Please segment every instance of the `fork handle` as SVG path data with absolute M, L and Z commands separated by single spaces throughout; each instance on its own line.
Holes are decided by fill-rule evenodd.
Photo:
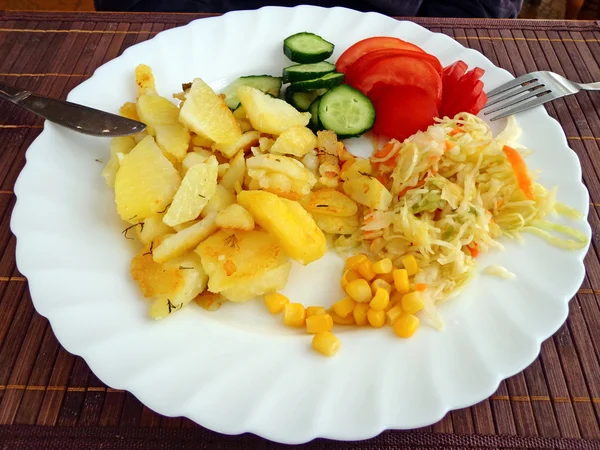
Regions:
M 600 91 L 600 82 L 593 82 L 595 83 L 579 84 L 578 83 L 579 88 L 583 90 L 596 91 Z

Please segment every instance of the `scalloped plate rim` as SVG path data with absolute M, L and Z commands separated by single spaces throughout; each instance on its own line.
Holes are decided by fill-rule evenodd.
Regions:
M 291 444 L 297 444 L 321 437 L 347 441 L 368 439 L 388 429 L 404 429 L 401 425 L 388 423 L 384 420 L 373 430 L 343 430 L 339 427 L 333 430 L 317 435 L 308 435 L 298 440 L 288 441 L 275 430 L 268 431 L 265 427 L 247 431 L 271 440 Z M 27 176 L 27 163 L 15 184 L 14 192 L 17 199 L 10 222 L 11 229 L 17 238 L 16 253 L 17 265 L 21 273 L 27 277 L 32 292 L 42 287 L 36 284 L 35 275 L 40 269 L 29 271 L 28 258 L 20 244 L 26 239 L 26 233 L 21 233 L 18 226 L 18 219 L 25 213 L 22 209 L 26 199 L 20 193 Z M 539 354 L 542 342 L 556 332 L 568 317 L 568 304 L 571 297 L 578 291 L 574 288 L 571 296 L 561 302 L 560 322 L 557 326 L 544 328 L 544 332 L 531 335 L 535 340 L 535 352 L 527 357 L 527 364 L 519 369 L 497 374 L 491 384 L 495 387 L 489 392 L 480 393 L 478 402 L 493 394 L 503 380 L 521 371 L 535 360 Z M 208 20 L 221 20 L 222 16 L 197 19 L 186 25 L 163 31 L 152 38 L 128 48 L 118 57 L 98 67 L 90 78 L 74 88 L 68 95 L 69 100 L 82 89 L 95 77 L 103 71 L 124 60 L 137 48 L 151 46 L 160 35 L 180 33 L 183 28 L 191 27 Z M 53 326 L 53 308 L 46 308 L 41 300 L 42 296 L 32 295 L 32 301 L 37 311 L 48 319 L 60 343 L 68 351 L 84 358 L 94 373 L 101 379 L 107 378 L 101 366 L 102 361 L 97 361 L 86 357 L 86 351 L 74 352 L 70 341 L 66 336 L 66 331 Z M 465 47 L 453 39 L 441 33 L 433 33 L 413 22 L 404 20 L 396 22 L 399 28 L 407 23 L 422 29 L 432 34 L 442 36 L 472 54 L 484 59 L 490 65 L 507 77 L 514 78 L 509 72 L 496 66 L 480 52 Z M 141 400 L 151 394 L 136 386 L 130 386 L 127 380 L 111 380 L 106 384 L 119 389 L 128 390 Z M 571 157 L 577 158 L 576 153 L 570 148 L 558 121 L 549 115 L 544 108 L 538 108 L 539 112 L 543 112 L 544 120 L 550 119 L 548 124 L 561 129 L 562 141 L 556 146 L 565 147 L 571 152 Z M 473 402 L 466 404 L 443 404 L 442 414 L 424 422 L 421 426 L 429 425 L 438 421 L 449 411 L 470 406 Z M 585 277 L 584 258 L 587 252 L 587 248 L 578 253 L 577 280 L 579 286 Z M 307 6 L 293 8 L 273 7 L 264 7 L 259 10 L 281 10 L 292 11 L 299 8 L 305 9 L 309 8 L 318 10 L 323 8 Z M 44 141 L 49 133 L 46 127 L 31 144 L 30 149 Z M 213 424 L 210 428 L 229 435 L 227 423 L 220 426 Z M 581 180 L 581 165 L 577 164 L 579 173 L 578 187 L 583 189 L 589 200 L 589 195 Z M 235 11 L 224 16 L 255 14 L 255 11 Z M 375 12 L 365 13 L 354 12 L 361 14 L 380 16 L 387 20 L 391 19 Z M 29 148 L 26 153 L 26 160 L 29 161 Z M 589 213 L 589 201 L 584 214 Z M 346 8 L 337 7 L 332 9 L 346 10 Z

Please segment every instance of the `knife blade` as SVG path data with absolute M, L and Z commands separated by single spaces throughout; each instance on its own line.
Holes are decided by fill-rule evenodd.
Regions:
M 146 125 L 140 122 L 117 115 L 89 107 L 70 102 L 42 96 L 29 91 L 20 89 L 0 82 L 0 98 L 9 101 L 54 123 L 84 134 L 95 136 L 113 137 L 131 135 L 145 130 Z

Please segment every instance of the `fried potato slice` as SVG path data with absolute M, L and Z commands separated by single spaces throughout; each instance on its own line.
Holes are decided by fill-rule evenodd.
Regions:
M 302 205 L 310 212 L 325 215 L 344 217 L 356 215 L 358 207 L 355 201 L 354 201 L 344 194 L 332 188 L 322 188 L 317 190 L 312 191 L 302 203 Z
M 278 239 L 286 253 L 295 260 L 305 265 L 322 257 L 327 249 L 325 237 L 323 233 L 319 228 L 312 217 L 298 202 L 279 197 L 273 193 L 255 190 L 257 191 L 241 191 L 237 197 L 238 203 L 248 210 L 253 217 L 256 223 L 273 235 Z
M 221 293 L 231 300 L 238 301 L 248 300 L 274 284 L 273 280 L 266 283 L 262 279 L 268 272 L 288 264 L 288 258 L 276 237 L 264 231 L 244 231 L 220 230 L 202 242 L 195 250 L 200 256 L 204 268 L 209 277 L 208 287 L 211 292 Z M 225 292 L 232 289 L 229 293 L 235 295 L 226 295 Z M 280 274 L 286 271 L 281 268 Z M 282 279 L 275 277 L 278 281 Z

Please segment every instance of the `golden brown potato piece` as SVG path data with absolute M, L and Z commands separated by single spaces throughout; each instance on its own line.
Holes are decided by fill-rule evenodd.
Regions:
M 111 140 L 110 147 L 110 153 L 111 155 L 109 160 L 102 172 L 102 176 L 103 176 L 107 185 L 113 189 L 115 181 L 117 171 L 120 167 L 120 162 L 124 157 L 127 154 L 137 145 L 135 138 L 132 136 L 123 136 L 121 137 L 116 137 Z
M 358 229 L 359 223 L 357 215 L 341 217 L 316 213 L 313 212 L 312 215 L 317 225 L 323 232 L 333 234 L 353 234 Z
M 211 156 L 208 160 L 202 163 L 194 165 L 187 171 L 185 176 L 181 183 L 180 187 L 174 197 L 172 203 L 163 219 L 166 224 L 172 227 L 198 218 L 200 214 L 216 191 L 218 167 L 217 161 L 215 157 Z
M 217 230 L 216 221 L 217 213 L 209 213 L 206 217 L 193 225 L 182 230 L 164 239 L 153 251 L 153 257 L 156 262 L 165 262 L 171 259 L 182 255 L 196 247 L 201 242 Z
M 179 118 L 180 122 L 193 132 L 208 139 L 213 141 L 217 144 L 226 144 L 234 142 L 241 137 L 241 131 L 237 121 L 221 96 L 217 95 L 202 79 L 196 78 L 193 82 L 189 92 L 186 95 L 186 99 L 180 111 Z
M 227 299 L 220 294 L 211 292 L 207 290 L 204 291 L 194 299 L 197 305 L 209 311 L 214 311 L 218 310 Z
M 136 227 L 139 240 L 145 245 L 149 245 L 156 241 L 160 237 L 174 232 L 174 230 L 163 222 L 164 213 L 146 218 L 143 222 L 143 227 Z
M 191 139 L 191 144 L 195 147 L 207 148 L 210 149 L 214 143 L 215 142 L 203 136 L 195 134 L 192 134 Z
M 214 144 L 212 148 L 216 151 L 218 151 L 227 158 L 231 158 L 239 152 L 242 151 L 247 151 L 251 147 L 259 143 L 260 133 L 257 131 L 248 131 L 243 133 L 240 138 L 235 141 L 231 143 L 221 144 Z
M 249 231 L 254 229 L 255 224 L 253 219 L 249 212 L 239 204 L 233 204 L 219 212 L 216 219 L 216 223 L 220 228 L 225 229 L 240 230 Z
M 317 132 L 317 139 L 319 166 L 319 173 L 321 176 L 318 181 L 324 186 L 334 188 L 338 186 L 340 170 L 340 164 L 339 155 L 340 149 L 344 145 L 338 141 L 337 136 L 334 132 L 327 130 Z
M 221 182 L 216 187 L 216 191 L 202 211 L 201 217 L 205 217 L 212 212 L 216 214 L 236 202 L 236 195 L 233 189 L 226 188 Z
M 342 181 L 348 180 L 350 178 L 356 177 L 360 175 L 372 175 L 372 168 L 371 163 L 368 159 L 362 158 L 354 158 L 344 162 L 341 169 L 340 176 Z
M 310 118 L 310 113 L 303 113 L 299 112 L 292 106 L 283 100 L 276 98 L 270 96 L 257 89 L 247 86 L 241 86 L 237 88 L 237 93 L 248 118 L 251 124 L 254 129 L 267 134 L 278 135 L 295 126 L 306 126 Z
M 179 291 L 182 287 L 184 282 L 183 277 L 183 273 L 176 268 L 165 268 L 163 264 L 157 263 L 154 260 L 149 246 L 145 246 L 132 260 L 130 266 L 130 272 L 133 278 L 138 284 L 143 294 L 146 298 L 150 298 L 167 294 Z
M 167 99 L 155 94 L 143 94 L 138 98 L 137 107 L 137 112 L 140 120 L 146 124 L 148 134 L 154 136 L 159 147 L 165 151 L 167 155 L 171 155 L 171 159 L 178 161 L 183 161 L 189 147 L 190 137 L 189 131 L 178 120 L 179 112 L 179 108 Z
M 351 199 L 358 203 L 377 210 L 386 211 L 390 206 L 392 199 L 391 193 L 383 186 L 379 180 L 371 176 L 361 175 L 348 179 L 343 184 L 343 190 Z
M 126 102 L 126 103 L 122 105 L 119 111 L 119 114 L 124 117 L 134 120 L 139 121 L 139 117 L 137 113 L 137 108 L 136 103 L 132 102 Z
M 147 136 L 129 152 L 121 162 L 115 178 L 115 199 L 117 206 L 117 210 L 121 218 L 132 223 L 137 223 L 149 217 L 164 211 L 171 202 L 180 185 L 181 179 L 179 174 L 172 164 L 163 154 L 152 137 Z
M 302 204 L 309 212 L 324 215 L 337 216 L 344 217 L 356 215 L 358 208 L 356 203 L 345 195 L 335 189 L 329 188 L 323 188 L 311 192 Z
M 155 81 L 152 70 L 150 67 L 144 64 L 141 64 L 136 67 L 135 73 L 136 83 L 138 87 L 138 96 L 149 93 L 156 93 Z
M 162 319 L 177 311 L 190 302 L 203 291 L 204 291 L 207 285 L 208 278 L 202 267 L 200 259 L 194 252 L 189 252 L 188 254 L 170 261 L 161 265 L 167 270 L 176 270 L 181 274 L 183 281 L 182 285 L 178 290 L 169 292 L 156 296 L 150 307 L 150 317 L 154 319 Z
M 246 162 L 248 176 L 251 182 L 251 189 L 257 188 L 266 190 L 278 195 L 293 199 L 299 199 L 303 196 L 309 193 L 312 188 L 316 183 L 316 177 L 297 160 L 287 156 L 267 154 L 262 154 L 249 158 Z
M 230 161 L 230 165 L 228 169 L 225 173 L 222 179 L 220 184 L 229 189 L 233 190 L 239 188 L 240 190 L 243 183 L 244 178 L 246 174 L 246 162 L 243 151 L 239 151 Z
M 269 192 L 258 191 L 243 191 L 238 194 L 238 203 L 248 210 L 253 217 L 256 223 L 278 238 L 287 254 L 300 263 L 305 265 L 322 257 L 327 249 L 325 237 L 323 233 L 318 227 L 312 217 L 298 202 L 279 197 Z
M 242 302 L 254 297 L 277 291 L 283 289 L 286 284 L 292 264 L 288 262 L 280 266 L 265 272 L 260 276 L 252 280 L 243 281 L 230 288 L 224 290 L 220 293 L 227 299 L 234 302 Z
M 221 293 L 228 289 L 244 286 L 248 295 L 243 295 L 243 291 L 237 292 L 236 301 L 247 300 L 258 294 L 253 286 L 261 287 L 260 279 L 264 274 L 285 264 L 288 258 L 277 239 L 266 231 L 242 231 L 220 230 L 205 240 L 196 248 L 196 252 L 199 254 L 204 268 L 209 277 L 208 287 L 211 292 Z
M 317 142 L 317 138 L 311 130 L 305 127 L 294 127 L 287 130 L 280 135 L 269 150 L 272 154 L 291 155 L 301 158 L 309 152 L 315 149 Z

